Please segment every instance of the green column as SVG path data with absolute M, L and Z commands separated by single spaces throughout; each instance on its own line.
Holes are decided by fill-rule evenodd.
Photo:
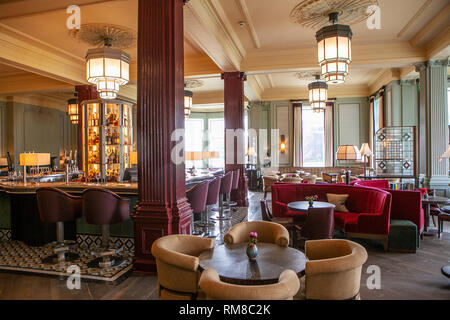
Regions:
M 448 185 L 450 181 L 448 176 L 449 162 L 447 158 L 439 162 L 439 158 L 445 151 L 448 147 L 449 142 L 448 119 L 447 82 L 447 75 L 448 59 L 442 60 L 427 61 L 416 66 L 416 71 L 420 73 L 420 102 L 419 121 L 420 143 L 419 152 L 420 172 L 425 174 L 425 179 L 424 183 L 426 187 L 434 189 L 448 189 Z

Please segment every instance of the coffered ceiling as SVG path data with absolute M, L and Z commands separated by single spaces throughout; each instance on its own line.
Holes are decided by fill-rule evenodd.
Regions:
M 194 104 L 223 103 L 223 83 L 220 79 L 220 72 L 241 70 L 247 73 L 248 79 L 245 88 L 246 97 L 251 100 L 303 99 L 307 97 L 306 86 L 310 80 L 298 77 L 299 72 L 305 73 L 318 72 L 315 34 L 317 30 L 294 23 L 290 16 L 291 12 L 303 0 L 190 0 L 184 8 L 185 20 L 185 78 L 190 79 L 202 79 L 204 86 L 194 89 Z M 81 6 L 81 24 L 98 23 L 118 25 L 137 31 L 137 0 L 15 0 L 0 0 L 0 95 L 35 95 L 40 92 L 44 95 L 54 95 L 56 99 L 68 94 L 75 84 L 85 83 L 84 57 L 90 46 L 71 37 L 66 26 L 66 6 L 74 4 Z M 380 8 L 381 29 L 370 30 L 365 20 L 351 25 L 353 32 L 353 61 L 345 84 L 329 86 L 332 97 L 367 96 L 389 81 L 414 76 L 414 64 L 429 59 L 449 57 L 450 40 L 449 23 L 450 5 L 447 0 L 378 0 Z M 121 88 L 120 95 L 135 101 L 137 69 L 136 63 L 137 47 L 125 49 L 132 56 L 130 84 Z M 312 9 L 337 2 L 351 3 L 355 0 L 308 0 Z M 54 93 L 58 91 L 64 92 L 62 96 Z

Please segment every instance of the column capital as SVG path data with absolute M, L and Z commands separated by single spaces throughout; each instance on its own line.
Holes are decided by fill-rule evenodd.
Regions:
M 441 59 L 437 60 L 431 60 L 419 63 L 415 65 L 415 71 L 418 72 L 425 70 L 426 68 L 433 67 L 448 67 L 449 65 L 449 59 Z
M 224 80 L 228 79 L 235 78 L 239 80 L 246 81 L 247 79 L 246 73 L 237 71 L 235 72 L 225 72 L 221 74 L 221 79 Z

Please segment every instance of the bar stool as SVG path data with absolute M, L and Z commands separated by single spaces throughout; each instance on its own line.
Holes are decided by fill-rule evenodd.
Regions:
M 234 191 L 238 189 L 239 187 L 239 181 L 240 173 L 240 169 L 238 169 L 233 171 L 233 176 L 232 187 L 231 191 Z M 237 206 L 237 202 L 233 201 L 231 201 L 231 193 L 227 194 L 227 206 L 230 208 L 234 206 Z M 238 210 L 235 208 L 233 210 L 235 212 Z
M 203 235 L 203 232 L 195 230 L 194 221 L 194 214 L 201 214 L 206 208 L 206 204 L 208 192 L 209 182 L 207 181 L 203 181 L 196 185 L 188 191 L 187 191 L 186 195 L 189 202 L 193 211 L 191 222 L 191 235 Z
M 231 217 L 223 214 L 226 211 L 230 211 L 225 209 L 225 203 L 224 205 L 223 197 L 231 192 L 233 177 L 233 173 L 234 172 L 230 171 L 229 172 L 222 176 L 219 194 L 219 207 L 217 208 L 218 214 L 217 214 L 212 217 L 211 218 L 215 220 L 227 220 L 231 219 Z
M 208 193 L 206 203 L 206 208 L 202 214 L 202 221 L 197 225 L 203 227 L 204 233 L 204 237 L 215 237 L 216 235 L 209 230 L 208 227 L 214 227 L 215 222 L 209 220 L 211 206 L 216 204 L 218 202 L 221 183 L 222 177 L 216 177 L 209 181 Z
M 128 220 L 130 218 L 129 209 L 130 200 L 119 196 L 113 192 L 106 189 L 92 188 L 83 191 L 83 215 L 85 216 L 87 223 L 95 225 L 100 225 L 102 229 L 102 242 L 101 247 L 94 250 L 92 254 L 98 257 L 88 263 L 88 268 L 105 268 L 119 265 L 123 263 L 123 259 L 113 256 L 122 251 L 123 248 L 112 248 L 109 246 L 110 234 L 110 225 Z
M 64 222 L 72 222 L 81 217 L 82 215 L 82 197 L 73 196 L 57 188 L 43 187 L 36 190 L 37 201 L 40 218 L 43 222 L 56 223 L 56 229 L 57 239 L 53 251 L 56 253 L 41 260 L 44 263 L 59 263 L 67 261 L 73 261 L 80 258 L 77 253 L 69 251 L 71 245 L 75 244 L 75 241 L 68 241 L 64 240 Z

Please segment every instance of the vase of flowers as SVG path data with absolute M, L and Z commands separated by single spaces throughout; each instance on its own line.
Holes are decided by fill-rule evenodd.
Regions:
M 316 195 L 312 195 L 314 196 L 309 196 L 305 198 L 306 200 L 307 202 L 308 200 L 309 206 L 309 207 L 313 207 L 314 201 L 317 201 L 318 200 L 318 196 Z
M 250 261 L 251 260 L 255 260 L 258 254 L 258 249 L 256 245 L 257 241 L 257 233 L 255 232 L 250 232 L 249 235 L 249 241 L 247 246 L 246 253 Z

